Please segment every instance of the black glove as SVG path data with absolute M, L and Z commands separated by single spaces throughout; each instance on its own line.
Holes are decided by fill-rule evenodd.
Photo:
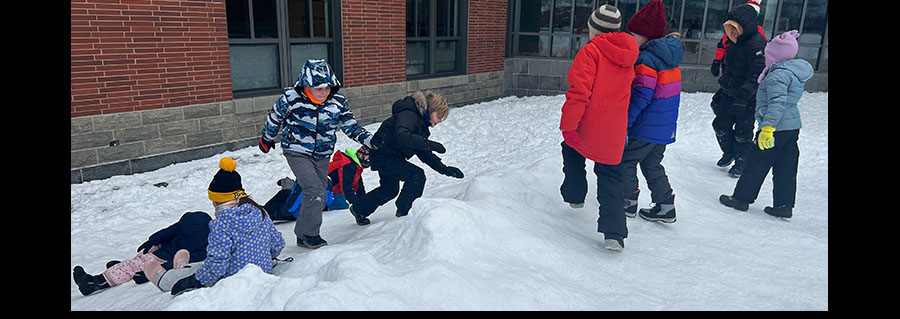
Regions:
M 710 70 L 713 76 L 718 77 L 720 73 L 721 63 L 719 60 L 714 60 L 713 62 Z
M 259 145 L 258 146 L 260 150 L 264 153 L 268 153 L 270 149 L 274 148 L 275 144 L 274 141 L 268 141 L 261 137 L 259 141 Z
M 149 240 L 142 244 L 137 248 L 137 252 L 148 253 L 148 250 L 154 246 L 158 244 L 153 242 L 152 242 Z
M 441 173 L 444 175 L 456 178 L 463 178 L 464 176 L 463 172 L 458 168 L 450 166 L 447 166 Z
M 195 275 L 191 275 L 191 276 L 181 279 L 174 284 L 171 291 L 171 295 L 179 295 L 184 292 L 204 287 L 198 280 Z
M 444 146 L 440 143 L 429 140 L 426 140 L 426 146 L 431 150 L 442 154 L 446 152 L 446 150 Z

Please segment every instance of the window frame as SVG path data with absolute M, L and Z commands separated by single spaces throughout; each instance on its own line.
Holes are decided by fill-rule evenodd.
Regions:
M 340 0 L 328 0 L 329 9 L 329 26 L 332 32 L 331 37 L 314 37 L 312 4 L 313 0 L 306 0 L 309 36 L 301 38 L 290 38 L 288 0 L 274 0 L 276 9 L 275 16 L 278 35 L 276 38 L 256 38 L 254 21 L 252 0 L 226 0 L 230 1 L 246 1 L 248 5 L 248 22 L 250 29 L 250 38 L 228 38 L 229 51 L 233 45 L 246 45 L 275 44 L 277 57 L 279 87 L 252 89 L 236 91 L 232 88 L 232 95 L 236 98 L 242 98 L 276 94 L 282 92 L 283 88 L 292 86 L 296 81 L 298 74 L 292 74 L 291 63 L 291 46 L 297 44 L 327 44 L 328 52 L 325 58 L 332 67 L 339 79 L 343 79 L 342 41 L 341 36 L 341 11 Z
M 404 33 L 405 43 L 405 48 L 412 42 L 427 42 L 426 53 L 426 73 L 411 75 L 405 72 L 407 81 L 450 76 L 467 74 L 467 45 L 468 23 L 468 0 L 457 0 L 459 4 L 457 14 L 458 31 L 456 36 L 438 36 L 436 27 L 437 23 L 435 18 L 437 14 L 437 0 L 424 0 L 429 2 L 429 36 L 422 37 L 420 36 L 409 37 L 405 29 Z M 442 41 L 457 41 L 455 70 L 447 72 L 435 72 L 436 44 Z M 413 14 L 413 27 L 418 27 L 418 16 L 414 9 Z M 408 55 L 404 61 L 404 67 L 409 58 Z M 408 8 L 404 11 L 408 13 Z

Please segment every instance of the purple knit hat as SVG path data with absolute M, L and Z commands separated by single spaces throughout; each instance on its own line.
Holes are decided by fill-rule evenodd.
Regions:
M 772 64 L 780 61 L 794 59 L 798 52 L 798 44 L 797 39 L 800 33 L 796 30 L 792 30 L 783 33 L 777 36 L 765 46 L 765 67 L 758 78 L 758 82 L 761 82 L 765 74 Z

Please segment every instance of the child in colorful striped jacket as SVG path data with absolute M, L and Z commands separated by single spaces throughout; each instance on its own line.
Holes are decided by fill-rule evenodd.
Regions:
M 669 223 L 675 222 L 674 195 L 661 162 L 667 145 L 675 141 L 677 120 L 681 88 L 681 74 L 679 65 L 683 57 L 683 47 L 677 33 L 665 34 L 666 28 L 665 10 L 661 0 L 653 0 L 638 11 L 627 24 L 627 29 L 635 38 L 639 46 L 639 55 L 635 65 L 635 77 L 633 82 L 628 112 L 628 142 L 625 147 L 622 162 L 622 168 L 626 216 L 633 217 L 637 214 L 637 200 L 639 194 L 637 172 L 637 165 L 640 164 L 642 172 L 651 191 L 652 208 L 644 208 L 640 210 L 641 217 L 647 220 Z

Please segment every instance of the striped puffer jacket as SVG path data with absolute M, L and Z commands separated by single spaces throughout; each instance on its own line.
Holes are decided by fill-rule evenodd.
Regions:
M 635 77 L 633 81 L 628 113 L 628 138 L 658 144 L 669 144 L 674 142 L 676 137 L 676 125 L 680 100 L 681 84 L 681 73 L 679 65 L 683 57 L 683 49 L 680 38 L 671 35 L 663 38 L 651 40 L 641 45 L 638 59 L 635 64 Z

